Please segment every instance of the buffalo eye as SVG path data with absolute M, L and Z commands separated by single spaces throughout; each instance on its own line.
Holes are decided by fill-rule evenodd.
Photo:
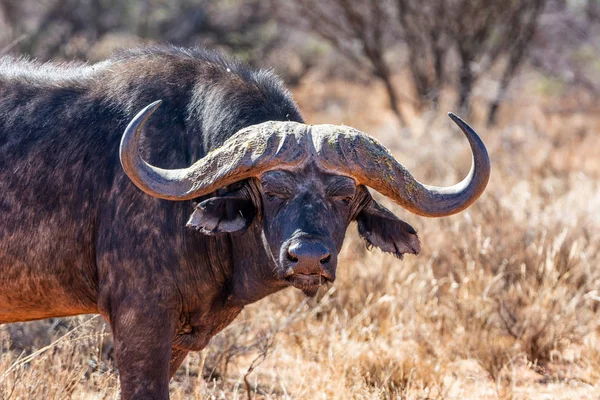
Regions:
M 287 171 L 269 171 L 261 176 L 262 192 L 267 201 L 280 201 L 289 199 L 293 197 L 295 184 L 294 175 Z
M 347 195 L 343 196 L 332 196 L 333 200 L 339 202 L 343 203 L 342 204 L 347 206 L 348 205 L 352 202 L 353 198 L 353 196 Z
M 285 199 L 285 197 L 284 195 L 273 192 L 267 192 L 265 193 L 268 200 L 273 201 L 277 200 L 281 200 Z
M 356 190 L 356 186 L 354 181 L 350 178 L 339 176 L 334 176 L 326 181 L 327 188 L 326 192 L 328 197 L 332 200 L 338 202 L 342 203 L 344 205 L 349 205 L 353 200 L 355 196 Z
M 354 191 L 350 192 L 351 191 L 345 191 L 333 194 L 329 194 L 329 198 L 333 200 L 334 201 L 339 202 L 345 205 L 348 205 L 353 201 L 354 197 Z
M 347 205 L 351 203 L 353 199 L 353 196 L 344 196 L 341 200 L 343 203 Z

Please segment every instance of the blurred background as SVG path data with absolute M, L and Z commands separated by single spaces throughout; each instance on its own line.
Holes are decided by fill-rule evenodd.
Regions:
M 467 144 L 444 114 L 455 111 L 478 130 L 491 151 L 493 173 L 488 190 L 472 208 L 452 218 L 429 220 L 413 216 L 384 200 L 380 200 L 418 229 L 424 249 L 420 255 L 399 260 L 378 251 L 368 252 L 352 226 L 341 255 L 338 280 L 310 300 L 290 289 L 250 306 L 203 351 L 189 356 L 171 384 L 173 398 L 405 399 L 476 398 L 489 399 L 598 398 L 600 391 L 600 255 L 600 161 L 599 106 L 600 84 L 600 0 L 170 0 L 0 0 L 0 53 L 47 60 L 98 62 L 121 48 L 164 43 L 215 48 L 259 68 L 272 69 L 285 80 L 309 123 L 348 124 L 377 136 L 423 182 L 440 185 L 457 183 L 469 171 L 470 155 Z M 97 317 L 81 317 L 0 326 L 0 398 L 118 398 L 118 373 L 114 366 L 109 328 Z
M 446 89 L 452 89 L 455 110 L 468 115 L 475 100 L 480 100 L 487 124 L 497 123 L 499 109 L 505 100 L 516 97 L 522 89 L 524 75 L 534 72 L 536 89 L 555 96 L 568 94 L 573 97 L 573 104 L 553 108 L 552 112 L 571 113 L 591 110 L 598 93 L 598 46 L 600 3 L 596 0 L 512 0 L 508 1 L 478 0 L 393 0 L 367 1 L 333 0 L 325 2 L 313 0 L 218 0 L 146 0 L 134 2 L 110 0 L 4 0 L 0 4 L 0 52 L 24 55 L 42 60 L 83 60 L 94 62 L 107 58 L 116 49 L 151 43 L 169 43 L 181 46 L 202 46 L 220 49 L 258 67 L 274 68 L 291 86 L 297 86 L 309 75 L 360 82 L 374 81 L 384 88 L 389 107 L 403 125 L 409 124 L 411 115 L 438 108 Z M 394 82 L 398 75 L 402 76 L 401 82 Z

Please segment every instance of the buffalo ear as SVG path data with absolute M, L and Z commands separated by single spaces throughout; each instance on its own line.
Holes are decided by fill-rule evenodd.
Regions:
M 255 215 L 255 208 L 251 200 L 242 196 L 216 196 L 203 201 L 197 205 L 186 225 L 188 227 L 209 235 L 220 233 L 229 233 L 243 231 L 250 225 Z
M 407 223 L 399 219 L 391 212 L 371 199 L 368 204 L 360 211 L 356 218 L 359 234 L 367 243 L 367 247 L 375 246 L 386 252 L 393 254 L 400 259 L 404 253 L 417 254 L 420 252 L 420 241 L 414 228 Z

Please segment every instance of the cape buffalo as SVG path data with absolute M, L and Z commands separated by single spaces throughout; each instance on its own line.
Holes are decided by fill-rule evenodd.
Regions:
M 204 349 L 211 337 L 231 322 L 244 306 L 291 285 L 313 295 L 320 284 L 335 280 L 337 258 L 348 224 L 354 220 L 367 244 L 400 257 L 405 253 L 417 254 L 421 248 L 415 230 L 372 199 L 368 185 L 415 214 L 437 218 L 464 210 L 480 196 L 488 182 L 490 166 L 486 148 L 476 133 L 457 116 L 449 115 L 469 139 L 474 161 L 466 180 L 450 188 L 421 185 L 377 140 L 348 126 L 306 125 L 289 93 L 271 72 L 258 71 L 209 51 L 158 47 L 126 51 L 107 61 L 91 65 L 40 63 L 12 58 L 0 60 L 0 323 L 99 312 L 112 326 L 123 399 L 168 399 L 168 382 L 189 351 Z

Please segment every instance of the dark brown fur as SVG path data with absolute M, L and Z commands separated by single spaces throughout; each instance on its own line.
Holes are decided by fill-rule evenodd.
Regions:
M 350 220 L 358 218 L 362 235 L 372 244 L 394 253 L 418 252 L 417 236 L 386 210 L 377 208 L 365 188 L 360 186 L 342 208 L 325 189 L 329 178 L 314 170 L 301 171 L 287 186 L 295 196 L 288 209 L 265 194 L 258 178 L 240 183 L 223 194 L 234 192 L 256 210 L 243 228 L 236 232 L 209 235 L 185 227 L 195 204 L 160 200 L 144 194 L 134 186 L 120 168 L 118 147 L 123 131 L 136 112 L 155 99 L 164 101 L 144 132 L 144 158 L 162 168 L 180 168 L 191 164 L 243 127 L 269 120 L 303 121 L 288 92 L 272 74 L 253 70 L 209 52 L 166 48 L 154 48 L 129 51 L 101 64 L 60 66 L 10 59 L 0 60 L 0 323 L 100 312 L 112 325 L 124 399 L 168 399 L 168 381 L 189 351 L 200 350 L 248 304 L 291 284 L 280 276 L 273 243 L 289 239 L 278 226 L 288 215 L 295 215 L 299 229 L 326 237 L 336 255 Z M 305 207 L 308 202 L 318 206 L 318 219 Z M 264 243 L 266 230 L 269 243 Z

